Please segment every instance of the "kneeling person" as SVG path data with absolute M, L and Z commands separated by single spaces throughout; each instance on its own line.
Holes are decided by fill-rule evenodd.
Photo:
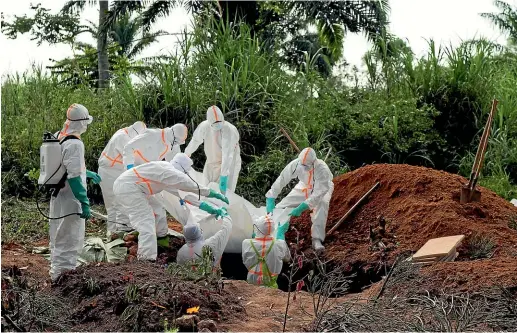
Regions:
M 193 162 L 184 154 L 180 153 L 175 156 L 171 162 L 161 161 L 149 162 L 138 166 L 124 172 L 114 183 L 114 192 L 117 202 L 129 216 L 131 226 L 139 232 L 138 259 L 156 260 L 157 254 L 157 237 L 166 237 L 168 230 L 167 223 L 160 219 L 155 220 L 154 210 L 161 208 L 161 204 L 153 195 L 166 191 L 178 196 L 178 190 L 195 193 L 199 199 L 203 196 L 211 198 L 216 198 L 228 204 L 228 199 L 223 195 L 196 183 L 188 174 Z M 201 203 L 200 208 L 209 212 L 218 211 L 206 203 Z
M 205 240 L 202 233 L 199 223 L 189 223 L 184 226 L 183 232 L 186 242 L 178 252 L 177 259 L 177 264 L 184 264 L 190 261 L 194 261 L 202 258 L 203 248 L 204 246 L 208 246 L 211 250 L 214 258 L 213 267 L 219 266 L 222 255 L 229 240 L 232 229 L 232 222 L 230 217 L 223 209 L 222 213 L 220 212 L 215 213 L 216 217 L 220 219 L 222 223 L 221 229 L 212 236 Z
M 274 227 L 272 218 L 268 215 L 258 218 L 255 224 L 258 232 L 256 238 L 250 239 L 245 239 L 242 244 L 242 256 L 243 262 L 248 270 L 247 280 L 249 284 L 261 285 L 273 288 L 277 288 L 276 280 L 282 269 L 283 262 L 290 261 L 290 253 L 287 245 L 285 241 L 285 233 L 289 225 L 287 221 L 277 229 L 277 235 L 276 239 L 272 237 Z

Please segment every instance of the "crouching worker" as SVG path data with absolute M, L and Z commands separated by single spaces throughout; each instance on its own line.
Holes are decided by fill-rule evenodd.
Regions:
M 298 178 L 298 183 L 284 199 L 278 204 L 277 208 L 294 208 L 289 215 L 297 217 L 307 210 L 311 211 L 312 226 L 311 231 L 313 249 L 317 252 L 321 252 L 325 249 L 322 243 L 325 238 L 325 233 L 329 207 L 334 187 L 332 174 L 326 163 L 322 159 L 317 159 L 316 152 L 311 148 L 306 148 L 301 151 L 298 158 L 290 162 L 283 170 L 266 195 L 266 207 L 268 213 L 272 213 L 275 207 L 275 200 L 281 192 L 284 187 L 294 178 Z
M 114 183 L 114 192 L 117 202 L 128 215 L 131 226 L 139 232 L 139 237 L 137 258 L 147 260 L 156 260 L 157 256 L 158 238 L 167 237 L 168 227 L 166 221 L 155 218 L 154 210 L 162 208 L 160 202 L 153 196 L 166 191 L 178 196 L 178 190 L 195 193 L 199 199 L 203 196 L 211 198 L 216 198 L 228 204 L 228 199 L 223 195 L 196 183 L 188 174 L 193 162 L 184 154 L 177 154 L 171 162 L 161 161 L 155 161 L 142 164 L 124 172 Z M 216 209 L 205 203 L 199 207 L 210 212 Z
M 290 223 L 286 222 L 278 227 L 276 239 L 272 236 L 274 228 L 272 219 L 269 214 L 258 219 L 254 225 L 257 231 L 253 239 L 245 239 L 242 244 L 242 254 L 243 262 L 248 270 L 247 281 L 251 284 L 260 285 L 273 288 L 278 288 L 276 281 L 282 269 L 283 262 L 290 261 L 290 253 L 287 245 L 285 241 L 285 234 Z
M 211 250 L 213 257 L 212 267 L 219 267 L 223 252 L 229 240 L 232 228 L 232 223 L 231 218 L 223 208 L 221 211 L 214 213 L 216 217 L 221 223 L 221 229 L 212 236 L 205 240 L 199 223 L 188 223 L 183 227 L 183 232 L 186 242 L 178 252 L 177 259 L 177 264 L 183 264 L 203 258 L 203 249 L 206 245 Z
M 62 165 L 66 171 L 62 186 L 57 195 L 51 197 L 49 229 L 51 258 L 50 269 L 50 275 L 53 282 L 65 271 L 75 269 L 78 255 L 83 247 L 85 231 L 85 220 L 91 217 L 89 199 L 88 201 L 86 182 L 87 178 L 92 178 L 94 183 L 98 184 L 101 180 L 97 174 L 86 169 L 84 156 L 85 150 L 81 135 L 86 132 L 88 126 L 93 120 L 88 111 L 82 104 L 72 104 L 66 112 L 67 119 L 64 124 L 63 128 L 57 135 L 61 145 Z

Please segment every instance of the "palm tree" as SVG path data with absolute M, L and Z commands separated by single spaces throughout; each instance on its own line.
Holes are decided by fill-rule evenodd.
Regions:
M 109 87 L 109 65 L 107 43 L 107 30 L 99 30 L 97 36 L 98 68 L 99 77 L 98 80 L 98 88 L 102 89 Z M 67 13 L 84 10 L 86 4 L 99 6 L 99 15 L 98 26 L 104 26 L 109 8 L 108 0 L 70 0 L 62 7 L 62 12 Z
M 145 48 L 157 41 L 157 37 L 167 32 L 163 31 L 158 31 L 151 33 L 143 31 L 141 17 L 131 18 L 128 13 L 113 23 L 111 28 L 108 33 L 107 48 L 109 60 L 110 68 L 117 63 L 134 60 Z M 58 61 L 54 60 L 54 65 L 46 67 L 51 70 L 53 74 L 61 75 L 63 79 L 62 83 L 73 86 L 81 84 L 85 79 L 90 85 L 95 86 L 98 81 L 99 76 L 98 63 L 98 57 L 100 54 L 95 46 L 87 43 L 79 42 L 74 44 L 74 49 L 80 53 L 71 58 L 66 58 Z M 88 30 L 93 36 L 98 36 L 98 27 L 91 21 Z M 129 69 L 134 72 L 138 72 L 145 69 L 145 67 L 139 66 L 135 66 L 133 62 L 129 62 Z
M 168 34 L 166 31 L 160 30 L 153 32 L 144 31 L 141 17 L 131 18 L 131 13 L 126 13 L 112 24 L 108 34 L 110 41 L 117 43 L 120 47 L 118 52 L 119 56 L 123 56 L 131 60 L 141 53 L 145 48 L 157 41 L 157 37 Z
M 517 8 L 513 8 L 511 5 L 503 1 L 495 0 L 494 5 L 502 11 L 499 13 L 485 13 L 479 14 L 483 17 L 488 19 L 503 32 L 509 34 L 508 44 L 511 46 L 517 44 Z
M 121 15 L 129 11 L 144 10 L 142 14 L 143 29 L 147 29 L 160 18 L 168 16 L 175 7 L 182 6 L 195 15 L 199 15 L 206 12 L 211 12 L 220 19 L 231 20 L 238 19 L 249 25 L 253 34 L 259 37 L 265 45 L 265 49 L 271 51 L 273 46 L 280 41 L 283 53 L 290 55 L 285 58 L 287 63 L 296 63 L 306 52 L 311 58 L 318 55 L 317 68 L 322 70 L 326 74 L 331 66 L 342 56 L 343 42 L 347 32 L 364 32 L 370 40 L 374 40 L 379 33 L 386 28 L 389 9 L 388 0 L 348 1 L 273 1 L 266 2 L 256 1 L 205 1 L 197 0 L 183 1 L 179 0 L 163 1 L 117 1 L 112 4 L 104 30 Z M 310 26 L 315 26 L 318 30 L 317 34 L 307 32 Z

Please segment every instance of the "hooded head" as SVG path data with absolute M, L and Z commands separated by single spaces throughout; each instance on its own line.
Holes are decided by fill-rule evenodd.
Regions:
M 198 241 L 202 239 L 202 232 L 200 227 L 198 223 L 188 223 L 190 224 L 186 224 L 183 228 L 183 234 L 187 243 L 192 243 Z
M 128 128 L 128 134 L 131 139 L 135 137 L 140 134 L 144 133 L 146 131 L 146 127 L 145 123 L 141 121 L 138 121 L 136 122 Z
M 266 215 L 261 217 L 256 221 L 255 225 L 258 231 L 256 234 L 258 238 L 269 236 L 273 233 L 274 229 L 274 224 L 273 220 L 270 215 Z
M 173 158 L 170 163 L 174 166 L 174 168 L 182 172 L 188 173 L 191 169 L 193 164 L 193 162 L 190 157 L 183 153 L 177 153 Z
M 179 123 L 174 125 L 171 128 L 173 133 L 174 139 L 173 145 L 176 144 L 183 145 L 185 142 L 188 134 L 188 130 L 186 125 Z
M 89 115 L 88 110 L 83 105 L 79 104 L 72 104 L 68 109 L 66 113 L 67 119 L 64 124 L 63 131 L 59 134 L 65 136 L 71 134 L 75 134 L 82 135 L 86 130 L 88 125 L 93 121 L 93 117 Z
M 221 130 L 224 124 L 224 117 L 222 112 L 217 106 L 213 105 L 208 108 L 207 113 L 207 120 L 209 123 L 212 130 L 217 131 Z
M 304 169 L 306 171 L 312 169 L 317 158 L 315 151 L 312 148 L 308 147 L 301 151 L 298 157 L 298 159 L 301 165 Z

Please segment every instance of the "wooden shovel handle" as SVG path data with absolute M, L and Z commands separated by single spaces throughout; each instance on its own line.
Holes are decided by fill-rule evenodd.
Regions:
M 492 105 L 491 111 L 490 112 L 489 117 L 487 120 L 487 127 L 488 127 L 486 131 L 487 133 L 484 140 L 480 158 L 479 157 L 478 165 L 475 172 L 474 178 L 477 180 L 484 161 L 484 159 L 488 144 L 488 139 L 490 135 L 491 131 L 491 127 L 493 119 L 497 110 L 497 106 L 498 102 L 497 99 L 494 99 Z
M 282 133 L 288 140 L 293 148 L 299 153 L 300 153 L 300 150 L 293 140 L 291 138 L 287 132 L 281 127 L 280 129 Z
M 492 103 L 492 107 L 490 112 L 486 123 L 479 143 L 474 162 L 472 166 L 468 187 L 472 189 L 475 184 L 475 179 L 479 174 L 480 167 L 482 158 L 485 152 L 492 121 L 498 102 L 495 98 Z
M 359 199 L 347 212 L 327 233 L 327 235 L 329 235 L 338 228 L 347 217 L 352 214 L 357 207 L 380 185 L 378 181 L 374 186 Z

